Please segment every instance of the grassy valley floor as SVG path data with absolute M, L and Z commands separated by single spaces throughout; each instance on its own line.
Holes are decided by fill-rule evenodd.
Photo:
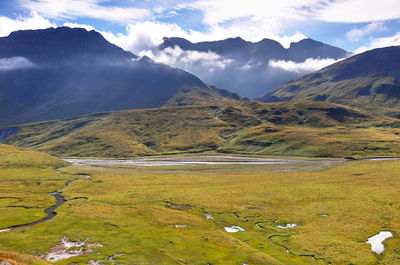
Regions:
M 398 218 L 400 214 L 400 165 L 399 160 L 384 161 L 324 162 L 301 163 L 288 165 L 213 165 L 150 167 L 127 167 L 71 166 L 62 168 L 58 174 L 54 168 L 1 168 L 0 179 L 0 229 L 33 221 L 44 217 L 43 210 L 54 204 L 56 200 L 49 193 L 64 186 L 67 181 L 83 173 L 91 175 L 90 179 L 80 179 L 72 182 L 60 192 L 68 201 L 56 210 L 58 214 L 53 219 L 35 226 L 0 232 L 0 249 L 44 257 L 64 240 L 79 242 L 84 240 L 83 255 L 57 261 L 53 264 L 116 264 L 112 261 L 127 264 L 345 264 L 397 264 L 400 260 L 399 238 L 400 224 Z M 386 250 L 382 255 L 374 254 L 366 240 L 381 231 L 391 231 L 394 236 L 384 242 Z M 223 227 L 239 226 L 245 230 L 229 234 Z M 294 222 L 300 226 L 289 228 L 278 228 Z

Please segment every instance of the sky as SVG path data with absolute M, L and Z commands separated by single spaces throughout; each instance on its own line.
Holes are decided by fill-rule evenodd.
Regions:
M 60 26 L 83 27 L 101 32 L 106 39 L 137 54 L 161 44 L 163 37 L 184 37 L 193 42 L 215 40 L 238 36 L 249 41 L 258 41 L 264 38 L 276 39 L 286 48 L 292 43 L 308 37 L 320 41 L 357 53 L 374 48 L 400 44 L 400 0 L 250 0 L 91 0 L 0 0 L 0 36 L 6 36 L 13 31 L 23 29 L 35 29 Z

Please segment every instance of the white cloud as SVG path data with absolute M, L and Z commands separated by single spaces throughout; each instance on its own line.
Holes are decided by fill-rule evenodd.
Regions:
M 125 49 L 133 52 L 138 53 L 142 51 L 151 49 L 158 45 L 162 43 L 162 37 L 180 37 L 189 38 L 196 35 L 201 34 L 193 31 L 187 32 L 177 25 L 150 21 L 144 22 L 138 22 L 127 26 L 126 31 L 128 33 L 124 34 L 120 33 L 116 35 L 110 32 L 101 32 L 104 37 L 109 41 Z
M 163 37 L 181 37 L 193 42 L 206 41 L 211 41 L 229 38 L 239 36 L 249 41 L 259 41 L 264 38 L 268 38 L 273 39 L 279 42 L 285 47 L 289 47 L 290 43 L 299 41 L 303 39 L 307 38 L 303 33 L 297 32 L 290 36 L 286 35 L 282 36 L 276 35 L 260 27 L 254 27 L 251 29 L 244 25 L 236 24 L 226 28 L 218 26 L 214 26 L 207 32 L 201 32 L 192 30 L 187 31 L 175 24 L 171 24 L 151 21 L 147 21 L 143 22 L 138 22 L 128 25 L 126 29 L 126 34 L 120 33 L 116 35 L 110 32 L 101 32 L 107 40 L 125 49 L 137 54 L 143 51 L 149 50 L 159 45 L 163 42 Z
M 76 23 L 67 22 L 63 24 L 63 26 L 73 28 L 83 28 L 89 31 L 94 30 L 96 29 L 92 26 L 84 24 L 80 24 Z
M 26 58 L 22 57 L 12 57 L 8 58 L 0 58 L 0 71 L 8 71 L 22 69 L 36 68 L 37 66 L 30 61 Z
M 269 67 L 277 69 L 281 69 L 285 71 L 304 74 L 307 73 L 313 72 L 321 69 L 336 62 L 340 61 L 341 60 L 330 59 L 332 58 L 322 59 L 317 59 L 309 58 L 303 62 L 298 63 L 293 61 L 277 60 L 270 60 L 268 64 Z
M 394 35 L 389 37 L 377 38 L 371 38 L 370 43 L 369 45 L 363 46 L 359 48 L 354 52 L 356 53 L 361 53 L 372 49 L 385 47 L 392 46 L 396 46 L 400 45 L 400 32 L 398 32 Z
M 286 48 L 289 48 L 291 43 L 296 42 L 298 42 L 304 39 L 309 38 L 307 36 L 302 33 L 297 31 L 296 33 L 295 33 L 291 36 L 283 35 L 285 36 L 272 36 L 273 39 L 279 42 L 283 46 Z
M 353 42 L 357 42 L 362 38 L 367 35 L 369 35 L 376 32 L 384 31 L 387 29 L 383 22 L 373 22 L 361 28 L 355 28 L 346 33 L 346 36 L 349 41 Z
M 20 5 L 30 10 L 38 13 L 48 18 L 57 19 L 73 19 L 79 17 L 86 17 L 121 23 L 129 23 L 148 16 L 152 13 L 146 9 L 129 7 L 105 6 L 101 5 L 102 2 L 109 2 L 111 1 L 97 0 L 90 0 L 86 1 L 82 0 L 19 0 Z
M 326 22 L 360 23 L 367 22 L 390 20 L 400 18 L 400 0 L 337 0 L 335 1 L 328 1 L 324 7 L 317 11 L 316 18 Z
M 4 16 L 0 16 L 0 36 L 7 36 L 13 31 L 31 29 L 40 29 L 52 27 L 56 27 L 56 25 L 48 20 L 42 17 L 35 12 L 33 12 L 27 17 L 19 17 L 15 19 L 12 19 Z
M 279 21 L 278 24 L 269 26 L 282 26 L 282 23 L 300 19 L 306 19 L 309 15 L 310 12 L 304 7 L 319 7 L 323 1 L 319 0 L 304 0 L 300 1 L 286 0 L 275 1 L 255 0 L 249 0 L 245 1 L 239 0 L 198 0 L 192 3 L 179 5 L 182 7 L 187 7 L 201 10 L 204 14 L 204 18 L 203 22 L 209 25 L 214 25 L 232 20 L 245 19 L 253 21 Z
M 141 52 L 139 56 L 147 56 L 151 58 L 155 61 L 161 63 L 167 64 L 176 67 L 192 72 L 197 72 L 200 68 L 204 71 L 210 72 L 214 72 L 216 70 L 223 70 L 233 62 L 233 60 L 221 57 L 221 56 L 213 52 L 185 51 L 176 46 L 173 48 L 167 48 L 161 51 L 152 51 L 150 50 Z

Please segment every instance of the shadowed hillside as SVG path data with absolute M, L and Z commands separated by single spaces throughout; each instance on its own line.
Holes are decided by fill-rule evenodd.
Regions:
M 238 98 L 239 96 L 208 86 L 195 76 L 187 72 L 164 65 L 155 63 L 148 58 L 144 57 L 140 59 L 105 40 L 100 33 L 83 29 L 73 29 L 65 27 L 40 30 L 32 30 L 13 32 L 7 37 L 0 38 L 0 60 L 4 66 L 0 70 L 0 125 L 7 125 L 69 117 L 93 112 L 117 110 L 160 107 L 164 105 L 178 105 L 211 103 L 233 97 Z
M 400 113 L 400 46 L 396 46 L 372 50 L 352 57 L 325 68 L 312 74 L 296 79 L 274 89 L 257 99 L 265 102 L 269 102 L 291 100 L 303 100 L 326 101 L 364 108 L 377 112 L 399 117 Z

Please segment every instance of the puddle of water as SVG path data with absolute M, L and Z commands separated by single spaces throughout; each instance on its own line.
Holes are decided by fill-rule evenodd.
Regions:
M 175 225 L 176 228 L 185 228 L 189 226 L 186 225 Z
M 320 214 L 321 217 L 329 217 L 329 214 Z
M 368 241 L 365 242 L 371 245 L 371 250 L 377 254 L 379 255 L 384 252 L 385 248 L 383 244 L 383 242 L 387 239 L 394 236 L 393 235 L 390 231 L 381 231 L 380 233 L 376 235 L 369 238 L 368 237 Z
M 239 226 L 233 225 L 229 227 L 224 227 L 224 230 L 229 233 L 239 232 L 241 231 L 245 231 L 245 229 Z
M 102 245 L 97 243 L 98 244 L 92 244 L 85 241 L 79 241 L 75 242 L 69 241 L 67 237 L 64 236 L 61 240 L 61 243 L 56 246 L 53 248 L 51 250 L 45 257 L 46 260 L 50 262 L 55 262 L 61 260 L 67 259 L 73 257 L 85 255 L 91 252 L 92 252 L 92 248 L 97 247 L 102 247 Z
M 278 225 L 275 227 L 280 228 L 285 228 L 283 229 L 287 228 L 291 228 L 299 226 L 298 224 L 294 223 L 289 223 L 285 225 Z
M 204 214 L 207 220 L 208 219 L 214 219 L 212 215 L 207 213 L 204 213 Z

